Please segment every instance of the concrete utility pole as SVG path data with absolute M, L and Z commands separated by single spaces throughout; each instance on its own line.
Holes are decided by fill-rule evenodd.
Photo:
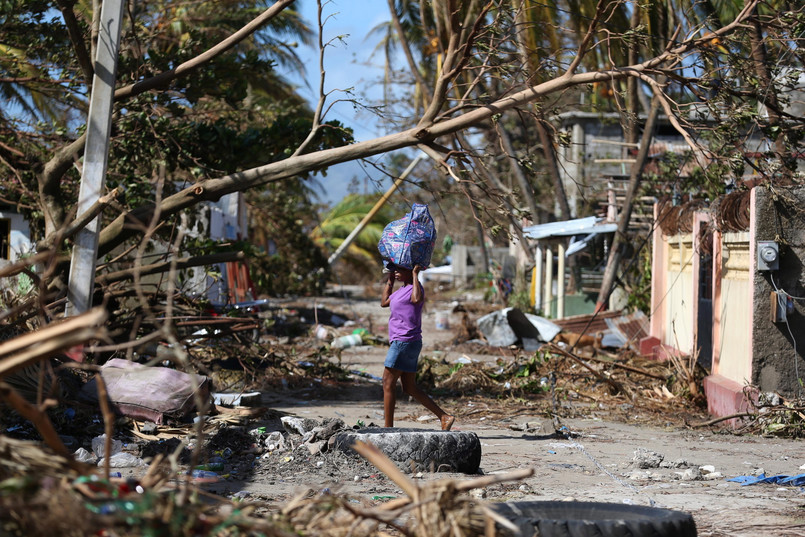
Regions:
M 79 196 L 76 214 L 81 215 L 93 206 L 100 198 L 107 169 L 109 141 L 118 55 L 124 4 L 123 0 L 103 0 L 90 104 L 87 123 L 87 137 Z M 82 230 L 77 234 L 70 267 L 66 316 L 81 314 L 89 310 L 93 291 L 97 257 L 100 218 L 96 217 Z
M 425 153 L 421 153 L 410 163 L 400 176 L 384 194 L 380 199 L 342 243 L 330 257 L 327 264 L 332 265 L 342 254 L 365 227 L 374 216 L 387 201 L 391 195 L 414 169 L 418 163 L 426 157 Z

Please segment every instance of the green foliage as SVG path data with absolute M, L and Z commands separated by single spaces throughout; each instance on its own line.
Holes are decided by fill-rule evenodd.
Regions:
M 518 365 L 516 372 L 513 376 L 516 378 L 523 378 L 538 374 L 544 364 L 550 361 L 551 357 L 550 353 L 542 350 L 538 350 L 531 355 L 524 363 Z
M 380 196 L 351 194 L 347 196 L 328 212 L 321 221 L 310 233 L 315 244 L 328 256 L 334 252 L 372 209 Z M 373 216 L 363 229 L 343 253 L 339 262 L 347 266 L 349 271 L 367 276 L 376 275 L 381 267 L 381 260 L 377 247 L 385 225 L 395 218 L 394 208 L 384 204 Z
M 521 289 L 513 291 L 509 296 L 508 301 L 508 306 L 516 308 L 527 313 L 532 312 L 532 308 L 530 300 L 530 291 Z
M 286 158 L 310 133 L 313 112 L 293 87 L 279 76 L 274 67 L 304 68 L 294 52 L 293 41 L 311 43 L 312 33 L 293 9 L 286 9 L 253 34 L 200 68 L 192 70 L 164 87 L 119 101 L 115 106 L 106 188 L 120 187 L 124 194 L 121 210 L 132 210 L 148 205 L 198 181 L 228 175 Z M 80 167 L 67 164 L 62 175 L 43 187 L 41 174 L 57 151 L 74 142 L 84 131 L 89 91 L 79 58 L 81 48 L 71 43 L 63 15 L 51 3 L 37 0 L 1 0 L 0 9 L 0 98 L 11 105 L 0 110 L 0 198 L 17 205 L 32 225 L 34 239 L 42 238 L 46 214 L 57 228 L 70 218 L 78 193 Z M 262 0 L 202 0 L 194 3 L 168 6 L 151 2 L 137 2 L 127 11 L 117 69 L 117 86 L 135 83 L 168 71 L 210 49 L 261 14 L 267 6 Z M 303 176 L 288 180 L 284 191 L 268 186 L 265 193 L 248 194 L 259 208 L 256 228 L 266 223 L 258 244 L 266 246 L 268 234 L 278 249 L 270 255 L 258 247 L 252 260 L 252 268 L 263 268 L 254 277 L 271 294 L 308 292 L 319 288 L 317 283 L 326 272 L 321 255 L 307 236 L 311 228 L 312 203 Z M 336 121 L 326 123 L 309 145 L 310 152 L 351 143 L 351 131 Z M 90 36 L 92 4 L 66 2 L 64 8 L 73 14 L 83 36 Z M 175 226 L 163 221 L 156 238 L 171 239 Z M 119 210 L 104 213 L 104 223 L 119 214 Z M 187 251 L 199 247 L 191 241 L 184 246 Z M 193 221 L 199 211 L 186 211 Z M 89 40 L 82 44 L 89 53 Z
M 629 283 L 629 287 L 627 297 L 627 308 L 633 311 L 638 310 L 650 316 L 651 308 L 651 277 L 652 273 L 651 260 L 651 252 L 649 248 L 642 248 L 639 253 L 639 262 L 635 264 L 629 274 L 626 275 L 626 279 Z
M 290 294 L 305 295 L 321 293 L 329 275 L 327 258 L 311 237 L 309 231 L 313 226 L 311 216 L 314 212 L 305 184 L 301 181 L 291 181 L 281 184 L 269 185 L 264 191 L 250 193 L 251 208 L 250 217 L 250 237 L 255 246 L 255 254 L 250 260 L 252 278 L 259 292 L 274 296 Z

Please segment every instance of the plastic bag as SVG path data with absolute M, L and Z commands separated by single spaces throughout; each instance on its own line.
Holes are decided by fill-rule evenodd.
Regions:
M 427 205 L 414 203 L 411 211 L 402 218 L 391 222 L 385 227 L 378 245 L 379 252 L 385 261 L 404 268 L 411 269 L 417 264 L 425 268 L 429 267 L 436 240 L 436 231 L 434 221 L 429 213 Z

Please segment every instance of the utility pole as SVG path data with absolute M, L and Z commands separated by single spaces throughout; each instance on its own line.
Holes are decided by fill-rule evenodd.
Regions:
M 87 137 L 79 196 L 76 214 L 81 215 L 93 206 L 99 199 L 103 190 L 108 161 L 109 141 L 118 55 L 124 4 L 124 0 L 104 0 L 101 9 L 101 16 L 90 104 L 87 122 Z M 96 217 L 77 234 L 71 260 L 68 289 L 68 300 L 65 313 L 68 317 L 89 311 L 93 292 L 98 246 L 100 217 Z
M 409 174 L 411 173 L 418 163 L 426 157 L 425 153 L 420 153 L 407 167 L 400 176 L 384 194 L 367 214 L 330 257 L 327 262 L 331 266 L 342 254 L 365 227 Z

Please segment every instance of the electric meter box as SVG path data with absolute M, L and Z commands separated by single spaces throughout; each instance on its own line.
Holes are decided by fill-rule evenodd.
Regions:
M 775 271 L 779 269 L 779 247 L 776 241 L 757 241 L 757 271 Z

